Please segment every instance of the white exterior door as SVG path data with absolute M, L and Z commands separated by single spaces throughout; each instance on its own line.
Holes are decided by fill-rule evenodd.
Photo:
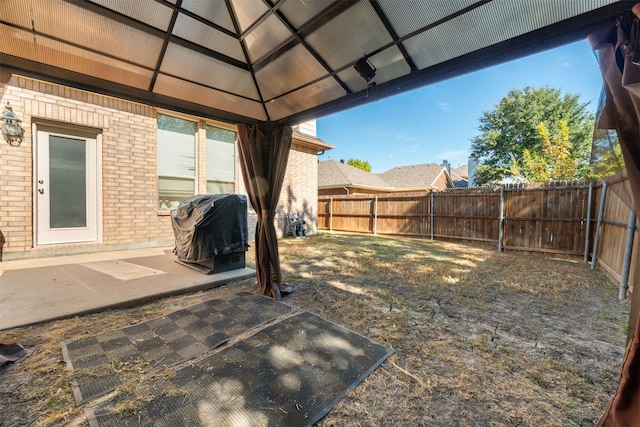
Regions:
M 99 190 L 98 137 L 77 136 L 74 132 L 67 135 L 65 131 L 34 129 L 36 134 L 36 156 L 35 187 L 36 243 L 39 245 L 98 241 L 98 213 Z

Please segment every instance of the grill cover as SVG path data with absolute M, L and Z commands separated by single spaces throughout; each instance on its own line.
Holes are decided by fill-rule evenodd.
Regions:
M 181 202 L 177 209 L 171 211 L 172 226 L 175 238 L 175 247 L 174 252 L 180 261 L 195 263 L 211 260 L 218 255 L 247 251 L 249 247 L 248 242 L 247 207 L 247 199 L 245 195 L 227 194 L 223 195 L 201 195 L 190 197 Z

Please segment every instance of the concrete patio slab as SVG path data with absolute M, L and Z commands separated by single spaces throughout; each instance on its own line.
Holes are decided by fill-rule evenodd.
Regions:
M 68 256 L 48 259 L 37 259 L 2 262 L 0 266 L 0 330 L 7 329 L 121 307 L 130 306 L 161 297 L 216 287 L 234 280 L 246 279 L 255 276 L 255 269 L 245 268 L 209 275 L 204 274 L 175 262 L 176 258 L 168 249 L 157 249 Z

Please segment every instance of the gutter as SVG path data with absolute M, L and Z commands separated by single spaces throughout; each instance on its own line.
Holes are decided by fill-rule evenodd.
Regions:
M 303 134 L 299 132 L 295 132 L 292 136 L 292 144 L 300 145 L 306 147 L 310 148 L 315 149 L 318 154 L 324 154 L 324 151 L 329 150 L 335 148 L 335 146 L 324 141 L 316 137 L 311 136 Z

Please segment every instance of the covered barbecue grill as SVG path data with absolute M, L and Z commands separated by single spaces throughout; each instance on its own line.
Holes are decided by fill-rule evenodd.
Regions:
M 246 196 L 234 194 L 222 195 L 200 195 L 187 198 L 175 209 L 171 211 L 172 226 L 175 238 L 175 245 L 174 252 L 178 258 L 178 262 L 207 274 L 211 274 L 245 267 L 245 253 L 248 249 L 247 200 Z

